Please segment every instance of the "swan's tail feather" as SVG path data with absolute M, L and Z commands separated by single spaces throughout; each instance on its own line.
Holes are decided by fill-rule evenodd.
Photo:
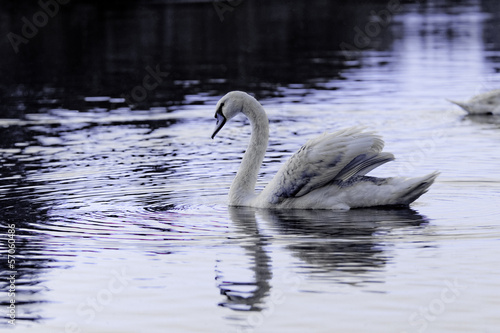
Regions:
M 449 101 L 449 102 L 454 104 L 460 107 L 464 110 L 468 112 L 470 112 L 468 104 L 465 102 L 461 102 L 448 99 L 446 100 Z
M 427 192 L 429 188 L 433 183 L 439 174 L 439 172 L 434 172 L 422 177 L 417 178 L 413 178 L 413 184 L 400 196 L 398 200 L 398 204 L 408 205 L 419 198 L 422 195 Z

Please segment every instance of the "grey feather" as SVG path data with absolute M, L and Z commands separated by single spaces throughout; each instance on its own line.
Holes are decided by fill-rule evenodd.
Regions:
M 389 153 L 381 153 L 384 145 L 383 140 L 372 132 L 365 132 L 355 127 L 332 133 L 326 133 L 309 141 L 296 152 L 282 167 L 268 186 L 272 190 L 268 195 L 272 204 L 278 203 L 287 198 L 303 196 L 319 188 L 330 185 L 335 180 L 344 181 L 358 175 L 364 175 L 378 166 L 394 159 L 393 155 Z
M 359 155 L 346 165 L 337 175 L 334 179 L 345 181 L 350 178 L 356 176 L 360 175 L 364 175 L 381 165 L 393 160 L 395 159 L 392 153 L 367 153 Z

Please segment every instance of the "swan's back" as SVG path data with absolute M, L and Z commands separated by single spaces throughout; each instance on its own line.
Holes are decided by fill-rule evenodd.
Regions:
M 463 102 L 450 100 L 449 101 L 459 106 L 470 114 L 485 114 L 500 115 L 500 89 L 497 89 L 477 95 L 472 98 L 468 101 Z

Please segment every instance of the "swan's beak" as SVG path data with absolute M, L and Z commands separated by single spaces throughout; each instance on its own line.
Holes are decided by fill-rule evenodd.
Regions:
M 211 137 L 213 140 L 216 135 L 222 128 L 225 124 L 226 123 L 226 119 L 225 117 L 220 110 L 218 110 L 215 115 L 216 120 L 217 119 L 215 128 L 213 133 Z

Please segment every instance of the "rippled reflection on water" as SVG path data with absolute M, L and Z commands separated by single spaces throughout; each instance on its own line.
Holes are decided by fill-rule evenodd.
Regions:
M 408 6 L 394 18 L 392 47 L 366 52 L 340 71 L 340 77 L 324 76 L 256 91 L 269 114 L 271 131 L 270 145 L 257 187 L 261 188 L 285 160 L 309 138 L 322 132 L 360 124 L 376 130 L 385 138 L 387 149 L 398 159 L 375 172 L 384 175 L 421 175 L 437 169 L 442 173 L 434 187 L 410 208 L 393 210 L 368 209 L 347 211 L 283 211 L 227 208 L 226 194 L 249 138 L 248 122 L 240 117 L 231 122 L 214 141 L 209 139 L 213 126 L 213 108 L 224 88 L 203 92 L 201 85 L 179 103 L 134 111 L 112 98 L 82 98 L 78 108 L 29 107 L 23 116 L 0 119 L 0 200 L 2 221 L 16 224 L 18 330 L 119 332 L 154 331 L 274 332 L 283 331 L 441 331 L 492 331 L 498 327 L 498 241 L 500 237 L 498 199 L 500 188 L 497 156 L 500 131 L 498 117 L 466 116 L 443 98 L 463 99 L 498 85 L 499 50 L 493 35 L 499 19 L 480 2 L 472 1 L 452 7 Z M 342 63 L 344 55 L 328 53 L 333 63 Z M 318 56 L 316 63 L 329 60 Z

